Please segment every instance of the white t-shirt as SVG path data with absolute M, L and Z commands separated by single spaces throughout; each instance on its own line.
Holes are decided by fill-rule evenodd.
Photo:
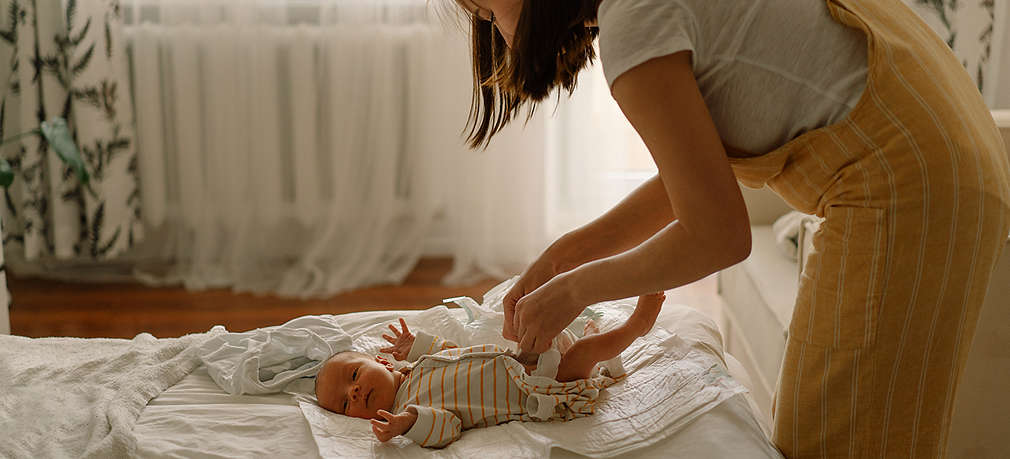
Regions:
M 603 0 L 598 12 L 600 58 L 610 86 L 621 74 L 651 59 L 686 50 L 692 51 L 694 73 L 713 120 L 725 144 L 755 154 L 770 152 L 805 132 L 841 121 L 857 103 L 864 89 L 867 71 L 867 39 L 862 31 L 845 27 L 831 18 L 824 0 Z

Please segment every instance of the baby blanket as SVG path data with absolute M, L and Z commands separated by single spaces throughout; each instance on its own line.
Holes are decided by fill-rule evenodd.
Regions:
M 224 328 L 218 325 L 211 330 L 220 332 L 201 346 L 199 354 L 213 380 L 229 394 L 261 394 L 282 392 L 291 383 L 301 378 L 314 376 L 324 360 L 337 351 L 350 350 L 351 338 L 336 322 L 332 315 L 298 317 L 280 326 L 263 328 L 241 333 L 224 333 Z
M 147 402 L 199 366 L 196 349 L 209 334 L 198 334 L 172 339 L 155 339 L 152 335 L 143 333 L 132 339 L 28 338 L 0 334 L 0 458 L 113 458 L 134 456 L 136 444 L 131 430 Z

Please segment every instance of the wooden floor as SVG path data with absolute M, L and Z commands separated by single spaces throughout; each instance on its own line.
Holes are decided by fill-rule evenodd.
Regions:
M 451 269 L 451 258 L 422 259 L 402 285 L 373 287 L 346 293 L 324 300 L 295 300 L 235 293 L 225 290 L 189 292 L 182 288 L 153 288 L 135 284 L 79 284 L 8 276 L 8 284 L 14 301 L 10 314 L 11 334 L 32 337 L 57 336 L 131 338 L 141 332 L 148 332 L 159 338 L 180 336 L 188 333 L 203 332 L 218 324 L 224 325 L 229 331 L 244 331 L 260 327 L 280 324 L 299 316 L 313 314 L 335 314 L 360 311 L 388 309 L 423 309 L 442 303 L 442 299 L 458 296 L 470 296 L 480 301 L 481 295 L 501 280 L 490 279 L 470 286 L 456 288 L 443 286 L 439 281 Z

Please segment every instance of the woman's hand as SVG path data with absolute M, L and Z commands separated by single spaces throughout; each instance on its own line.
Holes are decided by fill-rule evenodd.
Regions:
M 558 275 L 579 266 L 579 262 L 563 254 L 572 253 L 577 243 L 570 236 L 563 236 L 542 253 L 522 274 L 518 280 L 503 299 L 504 320 L 502 336 L 509 340 L 519 342 L 519 336 L 516 331 L 518 322 L 515 316 L 516 306 L 520 299 L 533 292 Z
M 403 331 L 398 331 L 393 324 L 387 325 L 396 337 L 394 337 L 384 334 L 381 336 L 393 345 L 392 346 L 380 349 L 380 352 L 391 354 L 396 360 L 405 360 L 408 356 L 415 339 L 414 335 L 410 332 L 403 318 L 399 318 L 399 322 Z
M 577 299 L 569 276 L 563 275 L 553 278 L 532 292 L 520 298 L 515 307 L 515 325 L 520 349 L 525 352 L 542 353 L 549 349 L 553 339 L 581 313 L 587 305 Z
M 417 417 L 416 412 L 406 411 L 400 414 L 394 415 L 384 410 L 380 410 L 376 413 L 386 420 L 371 419 L 371 424 L 373 432 L 379 441 L 385 442 L 397 436 L 407 433 L 416 421 Z

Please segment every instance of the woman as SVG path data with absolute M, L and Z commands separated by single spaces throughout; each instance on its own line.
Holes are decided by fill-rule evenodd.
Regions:
M 798 210 L 825 217 L 801 281 L 776 396 L 773 440 L 787 457 L 932 457 L 944 454 L 953 399 L 990 276 L 1010 228 L 1010 171 L 1000 136 L 977 90 L 950 50 L 899 0 L 756 1 L 704 0 L 455 0 L 472 15 L 475 94 L 471 143 L 475 148 L 486 142 L 525 106 L 533 106 L 555 87 L 573 90 L 577 72 L 595 57 L 591 44 L 599 33 L 602 64 L 615 100 L 647 145 L 660 171 L 606 214 L 554 242 L 523 274 L 506 299 L 505 337 L 518 341 L 523 350 L 539 352 L 589 304 L 682 286 L 745 259 L 751 250 L 748 217 L 737 183 L 753 188 L 768 186 Z

